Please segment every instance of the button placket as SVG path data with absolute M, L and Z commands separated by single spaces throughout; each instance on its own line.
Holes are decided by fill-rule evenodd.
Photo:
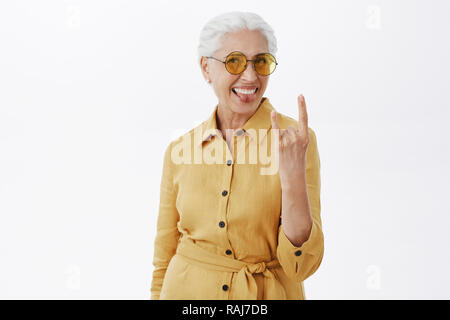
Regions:
M 222 279 L 223 282 L 222 283 L 220 287 L 220 291 L 224 294 L 226 298 L 229 298 L 231 293 L 231 286 L 233 277 L 233 273 L 225 273 L 223 278 Z
M 223 199 L 224 211 L 221 217 L 222 222 L 228 221 L 228 217 L 230 201 L 232 180 L 234 169 L 234 154 L 231 153 L 229 148 L 227 146 L 226 160 L 224 170 L 223 190 L 221 191 L 221 195 Z M 233 255 L 232 247 L 228 235 L 228 227 L 223 222 L 223 227 L 225 232 L 224 235 L 225 236 L 224 243 L 225 250 L 223 251 L 226 256 L 232 257 Z M 229 286 L 230 283 L 225 282 L 222 284 Z M 236 139 L 233 136 L 233 144 Z
M 256 150 L 259 155 L 259 151 L 261 142 L 257 142 L 259 141 L 259 134 L 261 133 L 255 132 L 256 136 L 253 135 L 243 129 L 236 131 L 236 135 L 235 133 L 236 138 L 234 143 L 236 144 L 236 150 L 240 150 L 241 150 L 241 147 L 245 151 L 244 155 L 239 155 L 240 159 L 238 161 L 237 155 L 237 151 L 236 151 L 234 155 L 235 157 L 235 163 L 239 161 L 250 161 L 251 156 L 252 157 L 249 153 L 250 152 L 249 148 L 249 144 L 252 143 L 257 143 L 257 147 Z M 256 141 L 253 140 L 256 139 Z M 248 157 L 249 159 L 246 158 Z
M 231 290 L 232 289 L 231 287 L 233 279 L 233 276 L 236 274 L 234 273 L 228 273 L 224 274 L 222 285 L 220 289 L 222 291 L 226 298 L 232 298 L 231 295 L 232 295 Z M 226 286 L 226 290 L 224 290 L 224 286 Z

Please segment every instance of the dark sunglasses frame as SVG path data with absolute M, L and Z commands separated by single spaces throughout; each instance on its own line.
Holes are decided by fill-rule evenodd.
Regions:
M 260 55 L 268 54 L 272 56 L 275 62 L 275 67 L 272 72 L 266 75 L 267 74 L 261 74 L 256 71 L 256 68 L 254 63 L 255 59 L 251 60 L 247 59 L 247 58 L 242 52 L 238 51 L 233 51 L 226 56 L 225 61 L 220 60 L 214 57 L 210 56 L 207 57 L 218 61 L 223 63 L 225 67 L 226 70 L 231 74 L 236 75 L 240 74 L 246 70 L 249 61 L 253 61 L 253 68 L 255 71 L 257 73 L 262 76 L 267 76 L 273 73 L 275 70 L 278 63 L 275 58 L 271 53 L 260 53 L 254 56 L 254 58 Z M 226 67 L 226 62 L 229 56 L 234 54 L 238 53 L 244 57 L 246 62 L 245 65 L 244 69 L 239 73 L 235 74 L 230 72 Z

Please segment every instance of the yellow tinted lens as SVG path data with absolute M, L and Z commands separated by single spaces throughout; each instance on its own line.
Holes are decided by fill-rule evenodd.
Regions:
M 261 54 L 256 56 L 254 61 L 255 67 L 256 72 L 257 72 L 262 75 L 268 75 L 272 73 L 275 69 L 276 65 L 276 61 L 273 55 L 272 55 L 268 53 L 264 53 L 266 54 Z
M 239 53 L 232 53 L 227 57 L 226 62 L 226 67 L 229 72 L 233 74 L 237 74 L 241 73 L 244 69 L 246 64 L 246 59 L 244 55 Z

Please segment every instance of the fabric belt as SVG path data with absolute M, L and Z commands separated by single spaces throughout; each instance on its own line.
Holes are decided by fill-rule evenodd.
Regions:
M 248 263 L 216 254 L 198 246 L 189 240 L 183 240 L 179 242 L 176 253 L 195 265 L 211 270 L 236 273 L 236 279 L 233 290 L 233 296 L 240 300 L 257 300 L 257 284 L 253 274 L 262 273 L 264 277 L 264 289 L 265 299 L 270 300 L 286 300 L 286 295 L 285 290 L 274 274 L 269 270 L 281 266 L 277 258 L 268 262 Z

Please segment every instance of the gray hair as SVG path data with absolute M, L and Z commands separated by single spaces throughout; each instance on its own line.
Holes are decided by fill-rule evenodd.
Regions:
M 201 31 L 200 36 L 198 50 L 198 59 L 200 60 L 202 56 L 212 56 L 216 50 L 220 49 L 221 43 L 221 39 L 224 34 L 230 32 L 239 31 L 244 29 L 253 30 L 259 30 L 264 35 L 267 40 L 269 53 L 275 56 L 277 49 L 277 41 L 274 34 L 274 30 L 257 14 L 250 12 L 231 11 L 217 16 L 208 21 Z

